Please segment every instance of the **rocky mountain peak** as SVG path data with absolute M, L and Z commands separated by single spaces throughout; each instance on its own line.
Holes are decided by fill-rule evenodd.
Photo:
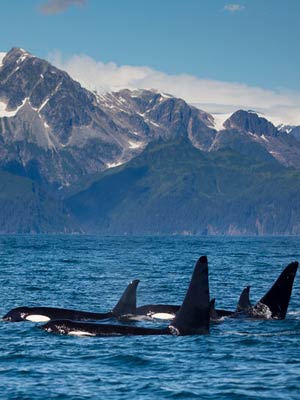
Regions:
M 263 136 L 261 135 L 270 136 L 278 136 L 278 131 L 274 125 L 269 121 L 265 118 L 260 116 L 255 112 L 251 111 L 239 110 L 234 113 L 224 123 L 224 127 L 227 129 L 234 129 L 243 131 L 251 133 L 256 135 Z
M 225 147 L 248 154 L 250 150 L 257 154 L 258 147 L 263 147 L 269 156 L 274 157 L 285 165 L 299 166 L 300 143 L 291 135 L 277 130 L 271 122 L 253 112 L 240 110 L 231 115 L 222 126 L 208 113 L 188 104 L 182 99 L 151 89 L 124 90 L 102 94 L 93 93 L 84 88 L 67 74 L 43 60 L 20 48 L 14 48 L 0 57 L 0 144 L 0 167 L 12 172 L 16 170 L 29 177 L 38 176 L 41 181 L 59 186 L 69 186 L 80 180 L 129 161 L 143 152 L 149 143 L 160 140 L 167 142 L 179 139 L 187 140 L 196 148 L 203 151 L 217 151 Z
M 300 126 L 296 126 L 292 128 L 289 133 L 290 134 L 296 138 L 296 139 L 300 141 Z

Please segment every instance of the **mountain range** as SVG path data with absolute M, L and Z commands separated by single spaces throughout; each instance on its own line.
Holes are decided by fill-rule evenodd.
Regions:
M 238 110 L 225 120 L 188 104 L 183 100 L 155 90 L 129 90 L 100 94 L 85 89 L 65 72 L 22 49 L 14 48 L 0 57 L 0 233 L 77 232 L 121 235 L 126 234 L 218 234 L 223 235 L 300 234 L 300 126 L 276 126 L 259 114 L 250 110 Z

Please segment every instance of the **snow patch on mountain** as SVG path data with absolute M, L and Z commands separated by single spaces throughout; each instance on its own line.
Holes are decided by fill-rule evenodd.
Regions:
M 1 68 L 3 64 L 3 60 L 6 55 L 6 52 L 0 52 L 0 68 Z
M 131 141 L 127 142 L 129 143 L 129 148 L 131 149 L 135 149 L 140 148 L 144 146 L 144 143 L 139 143 Z
M 121 165 L 125 163 L 123 162 L 117 162 L 113 163 L 107 163 L 106 165 L 108 169 L 116 167 Z
M 277 129 L 281 132 L 289 134 L 295 127 L 296 126 L 291 125 L 287 125 L 281 124 L 277 126 Z
M 218 114 L 210 114 L 212 115 L 214 120 L 213 125 L 212 127 L 217 130 L 219 131 L 220 130 L 225 129 L 223 125 L 226 120 L 233 114 L 231 113 L 227 113 L 221 114 L 222 113 Z
M 18 111 L 22 108 L 28 99 L 29 98 L 25 98 L 20 106 L 15 109 L 10 111 L 6 109 L 7 105 L 5 102 L 0 101 L 0 117 L 11 117 L 15 116 Z

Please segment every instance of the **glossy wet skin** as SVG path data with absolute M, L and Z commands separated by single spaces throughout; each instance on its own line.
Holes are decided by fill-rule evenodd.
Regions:
M 53 320 L 39 327 L 41 329 L 49 333 L 53 333 L 63 335 L 86 336 L 128 336 L 135 335 L 133 336 L 142 335 L 168 335 L 172 334 L 170 328 L 160 329 L 155 329 L 131 326 L 119 325 L 102 324 L 98 324 L 78 322 L 67 320 Z
M 110 318 L 114 316 L 112 312 L 104 313 L 97 313 L 87 312 L 76 310 L 48 307 L 19 307 L 10 311 L 2 318 L 4 321 L 13 322 L 29 321 L 36 322 L 44 322 L 48 320 L 55 319 L 60 319 L 65 318 L 77 320 L 100 320 Z
M 19 307 L 9 311 L 2 319 L 5 321 L 13 322 L 17 322 L 24 321 L 29 314 L 30 312 L 30 308 L 26 307 Z

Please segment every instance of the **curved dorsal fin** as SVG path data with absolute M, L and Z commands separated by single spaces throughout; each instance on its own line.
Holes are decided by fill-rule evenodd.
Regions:
M 184 300 L 175 318 L 170 326 L 171 331 L 176 334 L 182 335 L 201 334 L 209 333 L 209 322 L 210 306 L 209 293 L 208 270 L 207 256 L 201 256 L 197 262 Z
M 247 309 L 251 308 L 251 304 L 249 296 L 250 290 L 250 286 L 248 286 L 244 288 L 239 298 L 239 299 L 236 310 L 237 312 L 242 311 L 249 310 Z
M 254 307 L 254 309 L 260 309 L 262 305 L 267 306 L 271 313 L 271 318 L 279 319 L 283 319 L 285 318 L 289 303 L 293 285 L 294 279 L 298 268 L 299 262 L 292 262 L 284 269 L 276 281 L 271 288 L 260 300 Z
M 133 280 L 127 287 L 122 295 L 120 299 L 112 311 L 113 314 L 118 317 L 119 316 L 125 315 L 132 314 L 136 311 L 136 290 L 138 285 L 140 281 L 138 280 Z

